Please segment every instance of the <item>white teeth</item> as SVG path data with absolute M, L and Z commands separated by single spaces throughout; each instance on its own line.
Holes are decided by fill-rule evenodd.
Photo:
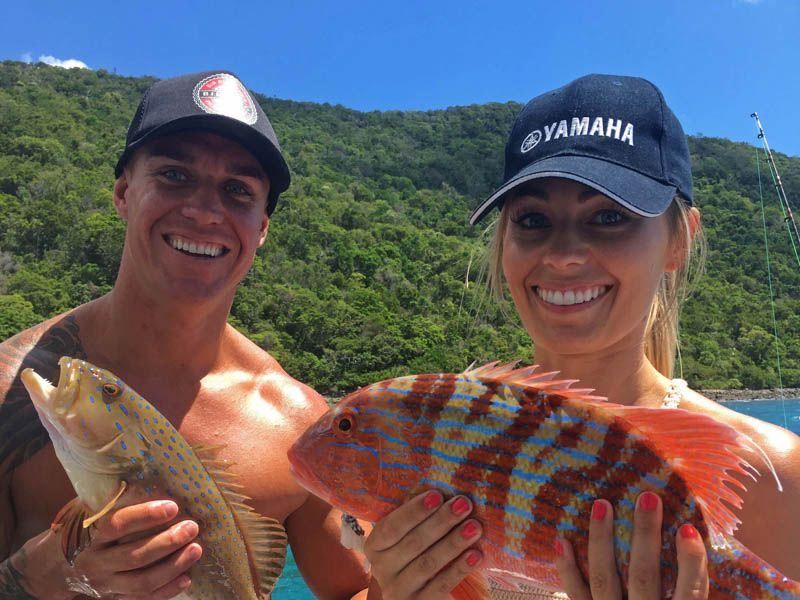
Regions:
M 537 287 L 535 290 L 538 296 L 547 303 L 562 306 L 566 306 L 584 303 L 592 300 L 596 298 L 607 290 L 606 286 L 595 286 L 595 287 L 576 291 L 572 290 L 568 290 L 563 292 L 558 290 L 547 290 Z
M 173 248 L 194 254 L 205 255 L 213 257 L 219 256 L 223 251 L 223 247 L 215 244 L 198 244 L 186 241 L 180 238 L 169 238 L 170 243 Z

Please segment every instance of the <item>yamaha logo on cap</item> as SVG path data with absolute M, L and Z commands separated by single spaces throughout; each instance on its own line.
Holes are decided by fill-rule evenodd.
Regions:
M 535 130 L 527 135 L 523 141 L 520 149 L 522 153 L 526 153 L 536 146 L 540 142 L 542 135 L 540 130 Z
M 233 76 L 227 73 L 220 73 L 202 79 L 194 88 L 193 95 L 195 103 L 207 113 L 221 115 L 236 119 L 250 125 L 254 124 L 258 117 L 255 105 L 250 95 L 242 83 Z

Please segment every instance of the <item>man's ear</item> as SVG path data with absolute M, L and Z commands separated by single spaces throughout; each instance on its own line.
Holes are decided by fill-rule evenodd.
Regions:
M 269 217 L 265 212 L 262 218 L 259 238 L 258 247 L 261 247 L 265 242 L 267 236 L 269 225 Z
M 116 210 L 121 219 L 127 222 L 128 218 L 128 205 L 126 196 L 128 187 L 127 174 L 124 170 L 123 173 L 116 179 L 113 189 L 113 199 Z

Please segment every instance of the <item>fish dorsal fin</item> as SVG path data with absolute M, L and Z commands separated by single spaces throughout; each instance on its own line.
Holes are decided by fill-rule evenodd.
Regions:
M 91 529 L 83 527 L 83 522 L 90 510 L 77 496 L 62 507 L 51 524 L 51 529 L 53 533 L 61 535 L 61 548 L 65 558 L 70 565 L 74 564 L 75 557 L 90 543 L 92 538 Z
M 230 508 L 243 539 L 251 562 L 250 566 L 254 584 L 259 598 L 267 598 L 274 587 L 284 567 L 288 538 L 284 528 L 279 521 L 259 514 L 244 502 L 251 499 L 239 492 L 244 487 L 230 480 L 236 477 L 224 467 L 227 462 L 218 459 L 218 453 L 225 446 L 193 446 L 193 452 L 213 478 L 223 497 Z M 206 461 L 212 465 L 207 468 Z
M 494 361 L 475 368 L 470 367 L 461 374 L 465 376 L 477 378 L 486 381 L 494 381 L 512 385 L 517 385 L 543 393 L 554 393 L 567 397 L 579 397 L 583 399 L 598 401 L 605 401 L 604 397 L 591 395 L 594 390 L 586 388 L 580 389 L 570 387 L 578 380 L 564 379 L 557 380 L 558 371 L 544 372 L 537 372 L 538 365 L 516 368 L 517 361 L 502 363 Z M 525 401 L 521 396 L 520 400 Z
M 633 426 L 633 432 L 650 441 L 676 472 L 681 475 L 696 498 L 709 525 L 712 542 L 721 543 L 720 534 L 731 536 L 741 522 L 725 503 L 738 509 L 742 507 L 742 497 L 728 485 L 747 490 L 746 486 L 732 474 L 736 474 L 755 479 L 754 473 L 759 474 L 758 470 L 734 451 L 753 451 L 763 458 L 781 488 L 780 482 L 769 459 L 760 446 L 747 435 L 708 415 L 679 409 L 634 407 L 605 403 L 600 408 L 604 410 L 610 410 L 622 420 Z

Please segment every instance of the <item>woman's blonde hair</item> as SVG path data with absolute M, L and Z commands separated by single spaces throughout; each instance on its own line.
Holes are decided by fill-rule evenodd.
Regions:
M 693 284 L 703 271 L 706 252 L 706 244 L 702 229 L 698 223 L 694 238 L 692 232 L 690 208 L 680 195 L 676 195 L 665 214 L 668 220 L 673 242 L 682 254 L 681 265 L 674 271 L 663 273 L 656 293 L 651 304 L 646 327 L 644 350 L 647 358 L 659 372 L 668 377 L 672 377 L 678 348 L 679 316 L 681 306 Z M 490 294 L 506 313 L 507 300 L 502 267 L 503 243 L 509 219 L 503 210 L 494 224 L 494 233 L 486 252 L 485 273 Z

